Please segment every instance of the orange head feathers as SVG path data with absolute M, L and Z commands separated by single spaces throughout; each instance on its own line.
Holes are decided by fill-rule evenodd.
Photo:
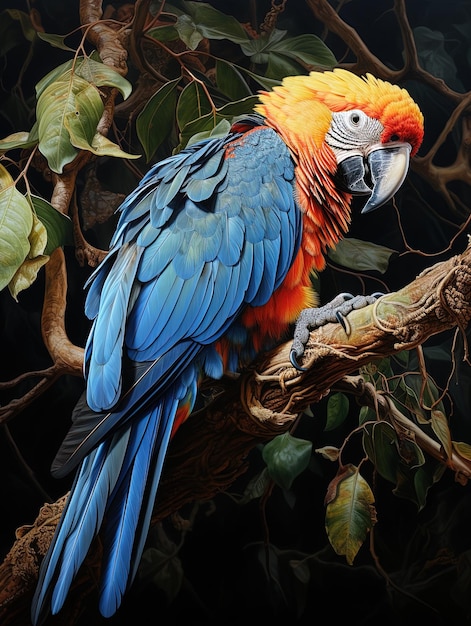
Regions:
M 384 144 L 393 138 L 410 144 L 412 148 L 411 156 L 415 155 L 423 139 L 423 116 L 418 106 L 405 89 L 377 78 L 370 74 L 360 77 L 346 70 L 337 68 L 332 71 L 322 72 L 312 72 L 308 75 L 286 77 L 281 84 L 269 92 L 260 92 L 260 104 L 256 106 L 256 111 L 263 115 L 269 124 L 294 144 L 300 146 L 314 143 L 319 147 L 324 138 L 330 123 L 332 112 L 346 111 L 359 109 L 380 122 L 384 129 L 381 139 Z
M 270 92 L 262 92 L 255 111 L 263 116 L 267 125 L 279 134 L 290 150 L 295 164 L 295 184 L 297 201 L 304 213 L 302 241 L 298 255 L 283 284 L 265 306 L 250 310 L 244 315 L 248 326 L 258 321 L 265 329 L 272 318 L 278 326 L 284 317 L 294 319 L 301 310 L 312 305 L 308 296 L 312 272 L 324 269 L 326 249 L 335 246 L 347 231 L 350 223 L 352 195 L 368 196 L 363 212 L 373 210 L 388 201 L 400 187 L 408 170 L 409 158 L 417 153 L 423 138 L 423 117 L 417 105 L 406 90 L 368 74 L 362 78 L 341 68 L 325 72 L 313 72 L 306 76 L 288 76 Z
M 324 266 L 323 255 L 327 248 L 335 245 L 347 230 L 350 222 L 351 195 L 370 196 L 364 211 L 372 210 L 389 200 L 402 183 L 408 168 L 409 157 L 417 153 L 423 138 L 423 116 L 419 108 L 406 90 L 368 74 L 362 78 L 341 68 L 325 72 L 312 72 L 308 75 L 286 77 L 279 86 L 260 94 L 260 103 L 254 108 L 283 139 L 289 148 L 296 164 L 296 189 L 298 201 L 305 214 L 302 249 L 313 257 L 313 269 L 320 269 Z

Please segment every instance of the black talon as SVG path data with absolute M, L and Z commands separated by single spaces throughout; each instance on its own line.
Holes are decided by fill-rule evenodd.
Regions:
M 297 355 L 298 357 L 296 350 L 291 349 L 290 354 L 290 361 L 293 367 L 299 371 L 305 372 L 307 369 L 298 364 L 297 359 Z
M 335 314 L 337 320 L 343 328 L 346 333 L 347 331 L 347 325 L 345 320 L 345 316 L 339 311 L 338 310 Z

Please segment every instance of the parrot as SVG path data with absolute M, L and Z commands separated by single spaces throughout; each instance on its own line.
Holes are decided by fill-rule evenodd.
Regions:
M 113 617 L 136 577 L 168 448 L 175 433 L 194 408 L 202 378 L 220 379 L 226 372 L 239 372 L 259 354 L 293 337 L 292 362 L 299 367 L 310 327 L 324 323 L 312 278 L 325 268 L 327 252 L 347 234 L 351 222 L 353 197 L 364 196 L 363 214 L 387 203 L 404 182 L 411 160 L 423 141 L 424 119 L 420 109 L 406 89 L 369 74 L 359 75 L 341 68 L 284 77 L 275 87 L 259 91 L 253 111 L 232 120 L 226 134 L 201 138 L 154 164 L 117 209 L 117 224 L 106 256 L 87 279 L 84 312 L 91 324 L 84 351 L 84 391 L 72 413 L 71 425 L 52 463 L 51 473 L 59 479 L 76 472 L 58 526 L 40 567 L 30 615 L 34 626 L 60 611 L 94 538 L 99 534 L 102 547 L 98 608 L 103 617 Z M 347 315 L 358 302 L 345 296 L 334 312 Z

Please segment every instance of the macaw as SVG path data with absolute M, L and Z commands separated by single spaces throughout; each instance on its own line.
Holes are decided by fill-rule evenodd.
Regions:
M 411 156 L 416 154 L 423 137 L 423 115 L 407 91 L 368 74 L 361 77 L 342 69 L 299 76 L 289 76 L 270 91 L 261 92 L 253 113 L 234 121 L 227 136 L 202 139 L 154 165 L 119 209 L 119 218 L 108 254 L 89 279 L 84 313 L 93 321 L 84 354 L 85 391 L 72 416 L 72 425 L 52 465 L 52 473 L 60 478 L 75 470 L 75 479 L 51 545 L 43 561 L 32 606 L 32 621 L 35 626 L 61 609 L 73 580 L 98 531 L 103 543 L 99 609 L 103 616 L 113 616 L 135 576 L 145 542 L 169 440 L 194 407 L 201 376 L 219 378 L 227 371 L 239 371 L 258 353 L 287 339 L 298 319 L 302 319 L 292 360 L 297 363 L 317 310 L 311 275 L 324 269 L 326 251 L 344 236 L 350 224 L 352 195 L 366 195 L 365 213 L 387 202 L 404 182 Z

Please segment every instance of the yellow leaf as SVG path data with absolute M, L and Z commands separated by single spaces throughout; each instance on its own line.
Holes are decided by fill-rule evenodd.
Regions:
M 49 260 L 49 256 L 42 255 L 47 243 L 47 232 L 41 221 L 32 212 L 33 220 L 33 225 L 29 236 L 30 250 L 26 258 L 17 270 L 8 285 L 10 293 L 15 300 L 20 292 L 28 288 L 36 280 L 39 269 Z
M 332 461 L 337 461 L 339 457 L 339 452 L 340 452 L 339 448 L 332 446 L 324 446 L 324 447 L 316 449 L 315 448 L 315 452 L 320 454 L 326 459 Z
M 448 421 L 444 413 L 439 410 L 435 409 L 431 411 L 431 422 L 432 428 L 434 432 L 440 441 L 448 458 L 450 458 L 452 453 L 452 446 L 451 435 L 449 427 Z
M 31 259 L 27 259 L 20 267 L 17 271 L 8 285 L 9 290 L 13 298 L 17 301 L 17 296 L 19 292 L 28 288 L 36 280 L 39 269 L 49 260 L 49 256 L 41 255 Z
M 47 231 L 43 224 L 37 217 L 33 212 L 33 224 L 31 232 L 29 236 L 30 245 L 31 245 L 30 251 L 28 256 L 32 259 L 43 254 L 47 244 Z
M 2 191 L 14 185 L 14 181 L 8 171 L 4 166 L 0 164 L 0 191 Z
M 119 146 L 111 141 L 106 137 L 98 133 L 94 137 L 92 143 L 92 152 L 98 156 L 111 156 L 129 159 L 137 159 L 141 157 L 141 155 L 134 155 L 126 152 L 120 149 Z
M 9 284 L 15 273 L 27 257 L 31 246 L 29 238 L 33 224 L 33 215 L 29 201 L 15 188 L 13 180 L 7 170 L 0 164 L 0 247 L 1 251 L 0 260 L 0 290 Z
M 325 522 L 327 535 L 332 546 L 337 554 L 345 556 L 348 564 L 352 564 L 368 533 L 376 521 L 376 511 L 374 505 L 374 496 L 368 484 L 360 474 L 358 468 L 352 465 L 346 465 L 330 484 L 326 498 L 327 505 Z
M 471 445 L 467 443 L 463 442 L 461 442 L 453 441 L 453 447 L 458 454 L 462 457 L 466 459 L 471 461 Z

